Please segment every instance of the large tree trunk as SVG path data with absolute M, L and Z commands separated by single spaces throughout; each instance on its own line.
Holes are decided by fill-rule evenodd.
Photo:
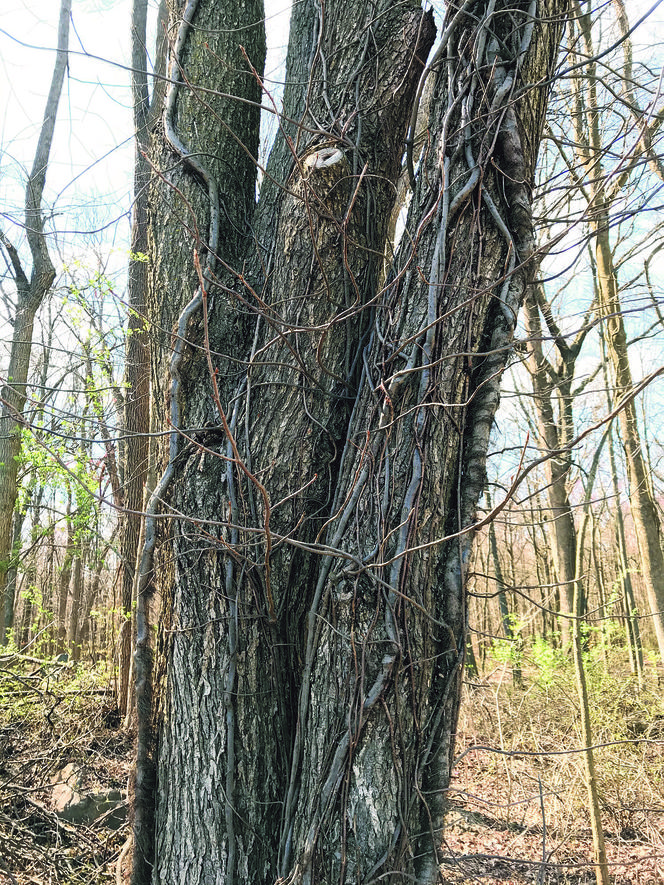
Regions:
M 533 237 L 529 195 L 565 2 L 466 2 L 450 8 L 435 66 L 428 150 L 421 160 L 405 237 L 386 286 L 380 289 L 384 249 L 405 138 L 422 69 L 434 37 L 432 17 L 413 2 L 301 2 L 293 9 L 283 136 L 273 151 L 257 214 L 253 214 L 258 89 L 263 49 L 261 2 L 218 5 L 202 0 L 173 21 L 171 76 L 163 130 L 154 134 L 151 221 L 151 288 L 154 325 L 175 333 L 153 350 L 154 408 L 168 402 L 171 431 L 163 475 L 148 506 L 139 581 L 137 656 L 139 731 L 135 883 L 154 862 L 153 883 L 359 881 L 392 874 L 428 884 L 437 878 L 440 837 L 454 741 L 465 641 L 465 577 L 490 432 L 516 317 L 530 275 Z M 154 588 L 162 594 L 164 689 L 160 706 L 155 854 L 149 856 L 150 668 L 146 598 Z M 157 508 L 164 497 L 170 514 L 154 557 Z M 254 74 L 238 49 L 237 26 Z M 216 193 L 224 215 L 217 233 Z

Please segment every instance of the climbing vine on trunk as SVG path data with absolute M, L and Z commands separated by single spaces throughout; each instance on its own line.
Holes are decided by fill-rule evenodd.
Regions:
M 153 348 L 153 430 L 168 429 L 168 447 L 154 451 L 162 472 L 148 507 L 138 590 L 137 688 L 139 724 L 134 881 L 175 882 L 369 882 L 388 877 L 434 883 L 452 758 L 465 643 L 465 580 L 489 437 L 521 302 L 535 272 L 530 190 L 566 2 L 478 0 L 449 4 L 435 53 L 433 16 L 415 3 L 304 0 L 293 7 L 283 120 L 254 206 L 259 103 L 271 104 L 263 76 L 263 11 L 261 2 L 214 4 L 200 0 L 172 11 L 169 78 L 163 118 L 152 134 L 150 211 L 152 328 L 165 330 Z M 414 187 L 402 242 L 386 277 L 383 256 L 404 153 Z M 154 704 L 150 630 L 155 591 L 163 605 L 156 675 L 159 702 Z M 432 79 L 427 139 L 414 139 L 419 100 Z

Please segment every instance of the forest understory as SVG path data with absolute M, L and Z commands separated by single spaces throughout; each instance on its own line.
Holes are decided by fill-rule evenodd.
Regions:
M 475 882 L 484 885 L 519 885 L 527 883 L 580 885 L 595 882 L 582 757 L 573 751 L 579 747 L 576 698 L 571 683 L 571 667 L 560 653 L 542 654 L 541 646 L 535 655 L 525 652 L 515 684 L 510 663 L 501 661 L 499 651 L 484 658 L 481 675 L 466 675 L 447 828 L 442 851 L 442 881 L 449 885 Z M 25 656 L 4 655 L 0 659 L 0 885 L 86 885 L 129 882 L 130 817 L 126 795 L 133 763 L 134 735 L 124 728 L 116 709 L 114 680 L 105 668 L 42 661 Z M 612 884 L 617 885 L 655 885 L 664 880 L 664 704 L 656 676 L 641 686 L 625 674 L 627 666 L 620 649 L 594 649 L 587 656 L 603 822 Z M 55 811 L 59 788 L 71 782 L 74 771 L 80 796 L 112 796 L 119 800 L 92 821 L 77 823 L 61 819 Z

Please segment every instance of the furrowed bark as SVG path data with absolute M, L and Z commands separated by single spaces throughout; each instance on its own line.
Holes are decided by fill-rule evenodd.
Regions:
M 520 84 L 546 81 L 555 59 L 564 4 L 549 5 L 547 25 L 532 28 L 535 5 L 524 4 L 518 29 L 500 4 L 465 4 L 462 11 L 451 9 L 445 24 L 447 44 L 437 76 L 430 129 L 437 134 L 420 172 L 408 229 L 394 275 L 378 308 L 372 338 L 363 355 L 364 375 L 351 422 L 330 522 L 322 539 L 348 559 L 330 556 L 321 560 L 316 593 L 307 614 L 307 636 L 293 765 L 282 840 L 282 876 L 292 882 L 369 880 L 392 873 L 430 883 L 438 877 L 437 860 L 454 739 L 465 638 L 465 580 L 477 500 L 483 486 L 489 432 L 498 403 L 500 375 L 510 350 L 514 319 L 529 279 L 532 236 L 529 195 L 546 100 L 535 87 L 516 101 Z M 502 35 L 513 56 L 501 58 L 490 34 Z
M 139 724 L 138 782 L 134 881 L 153 881 L 233 882 L 238 848 L 232 833 L 234 800 L 226 771 L 233 770 L 233 724 L 227 726 L 223 699 L 236 690 L 232 674 L 237 653 L 229 639 L 235 616 L 228 616 L 233 602 L 226 590 L 226 570 L 215 529 L 203 542 L 187 518 L 170 530 L 156 520 L 164 498 L 169 498 L 168 511 L 182 512 L 202 523 L 227 518 L 224 502 L 225 461 L 203 452 L 208 442 L 224 434 L 212 390 L 206 352 L 207 344 L 218 359 L 220 400 L 226 410 L 245 366 L 248 310 L 242 305 L 247 293 L 237 275 L 251 240 L 259 117 L 260 88 L 239 47 L 241 41 L 254 67 L 261 71 L 264 57 L 263 6 L 260 0 L 224 4 L 223 17 L 217 4 L 203 1 L 177 5 L 169 20 L 169 80 L 163 118 L 153 137 L 150 206 L 150 317 L 160 335 L 153 335 L 153 422 L 156 427 L 170 426 L 168 453 L 160 455 L 163 471 L 147 508 L 144 545 L 138 579 L 136 678 Z M 169 678 L 161 699 L 155 845 L 152 841 L 151 792 L 155 752 L 151 721 L 153 706 L 149 600 L 156 587 L 161 592 L 163 616 L 159 665 L 168 669 Z M 255 802 L 263 810 L 262 796 L 256 791 Z M 251 856 L 261 868 L 260 851 Z
M 431 143 L 420 166 L 403 247 L 386 287 L 380 287 L 386 235 L 418 83 L 433 37 L 432 17 L 413 2 L 305 2 L 296 6 L 291 48 L 303 55 L 287 69 L 307 72 L 286 96 L 291 115 L 268 167 L 277 183 L 266 183 L 252 230 L 250 204 L 234 216 L 239 242 L 219 240 L 213 264 L 204 250 L 211 222 L 209 177 L 236 176 L 241 156 L 222 164 L 232 131 L 256 154 L 232 100 L 216 115 L 199 111 L 223 97 L 197 94 L 196 84 L 210 85 L 210 71 L 199 67 L 196 46 L 213 38 L 233 44 L 211 52 L 217 63 L 236 51 L 235 22 L 214 25 L 213 6 L 202 1 L 185 42 L 172 35 L 183 83 L 168 107 L 184 148 L 169 133 L 155 152 L 154 191 L 171 209 L 152 219 L 153 314 L 164 329 L 178 326 L 169 374 L 156 353 L 154 384 L 180 397 L 166 469 L 157 496 L 168 496 L 173 535 L 163 541 L 154 567 L 165 604 L 163 660 L 166 669 L 160 732 L 154 882 L 367 882 L 386 876 L 402 881 L 434 882 L 453 749 L 465 639 L 465 580 L 476 505 L 484 484 L 486 451 L 518 308 L 532 271 L 530 188 L 565 2 L 466 2 L 450 8 L 432 96 Z M 184 235 L 176 222 L 185 220 L 199 253 L 194 262 L 177 250 Z M 260 66 L 245 39 L 257 12 L 245 16 L 242 40 L 260 83 Z M 222 120 L 212 150 L 210 119 Z M 142 568 L 146 590 L 153 565 Z M 246 79 L 234 91 L 250 95 Z

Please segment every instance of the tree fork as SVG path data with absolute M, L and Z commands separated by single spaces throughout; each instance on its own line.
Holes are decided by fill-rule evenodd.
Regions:
M 292 141 L 274 149 L 273 178 L 255 217 L 262 260 L 251 261 L 251 281 L 236 269 L 251 245 L 245 222 L 252 218 L 253 185 L 222 164 L 229 129 L 240 125 L 231 103 L 220 114 L 195 87 L 210 78 L 192 41 L 178 48 L 189 89 L 176 95 L 178 132 L 191 120 L 191 145 L 225 189 L 223 209 L 244 208 L 236 223 L 241 243 L 219 242 L 219 265 L 209 284 L 207 315 L 181 329 L 181 425 L 188 437 L 172 460 L 169 502 L 178 516 L 154 572 L 165 601 L 165 688 L 161 702 L 154 882 L 313 882 L 406 878 L 428 885 L 438 877 L 438 853 L 454 740 L 465 639 L 465 581 L 477 500 L 484 484 L 486 451 L 517 312 L 532 273 L 532 227 L 529 192 L 566 2 L 467 2 L 450 9 L 433 92 L 429 151 L 420 160 L 406 234 L 387 286 L 379 289 L 385 240 L 409 117 L 432 38 L 431 19 L 414 3 L 329 2 L 296 4 L 291 27 L 291 52 L 304 53 L 309 66 L 290 58 L 287 69 L 307 72 L 287 93 Z M 209 229 L 210 208 L 190 170 L 173 167 L 167 146 L 156 139 L 152 228 L 154 293 L 170 292 L 158 315 L 162 326 L 177 325 L 197 283 L 182 255 L 176 209 L 199 231 Z M 219 22 L 211 5 L 200 0 L 194 40 L 219 35 L 261 16 Z M 163 383 L 163 357 L 155 353 L 155 389 Z M 224 134 L 210 151 L 210 122 Z M 232 45 L 204 58 L 231 58 Z M 212 396 L 209 360 L 219 390 Z M 244 80 L 234 94 L 249 95 Z

